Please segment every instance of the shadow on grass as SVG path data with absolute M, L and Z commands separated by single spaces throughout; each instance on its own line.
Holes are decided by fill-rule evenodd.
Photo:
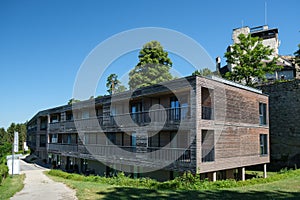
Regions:
M 131 199 L 155 200 L 158 199 L 181 199 L 185 200 L 190 199 L 300 199 L 300 192 L 296 192 L 274 191 L 251 191 L 243 192 L 224 190 L 202 191 L 172 191 L 154 190 L 137 188 L 123 187 L 114 187 L 104 192 L 99 192 L 96 194 L 103 196 L 105 200 L 124 199 L 122 200 Z

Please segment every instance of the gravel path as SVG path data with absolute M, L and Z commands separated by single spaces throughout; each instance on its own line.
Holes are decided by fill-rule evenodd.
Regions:
M 24 183 L 25 184 L 23 190 L 15 194 L 10 200 L 77 200 L 76 195 L 75 197 L 76 192 L 68 187 L 62 183 L 55 182 L 42 173 L 48 169 L 42 168 L 33 164 L 29 164 L 20 159 L 20 165 L 21 173 L 25 173 L 26 177 Z

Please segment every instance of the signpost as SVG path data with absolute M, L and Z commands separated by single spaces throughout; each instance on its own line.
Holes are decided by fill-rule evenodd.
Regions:
M 14 156 L 15 152 L 18 152 L 18 142 L 19 144 L 18 137 L 18 132 L 14 132 L 14 140 L 12 150 L 12 177 L 14 174 Z

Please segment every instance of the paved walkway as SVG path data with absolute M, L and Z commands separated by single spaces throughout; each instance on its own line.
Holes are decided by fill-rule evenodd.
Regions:
M 20 159 L 20 165 L 21 173 L 25 173 L 26 177 L 24 183 L 25 184 L 23 190 L 15 194 L 10 200 L 76 200 L 75 191 L 69 188 L 62 183 L 55 182 L 42 173 L 47 170 L 47 169 L 36 166 L 33 164 L 29 164 Z

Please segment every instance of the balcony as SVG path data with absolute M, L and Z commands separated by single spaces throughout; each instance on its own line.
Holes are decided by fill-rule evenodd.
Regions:
M 69 144 L 53 143 L 49 143 L 48 146 L 48 151 L 51 152 L 56 152 L 63 153 L 61 152 L 66 152 L 70 153 L 68 152 L 77 153 L 78 151 L 78 145 L 76 144 Z
M 60 122 L 50 123 L 50 132 L 63 132 L 74 131 L 77 129 L 88 131 L 97 130 L 100 125 L 103 129 L 106 127 L 128 126 L 129 127 L 133 125 L 133 123 L 141 126 L 146 125 L 150 123 L 162 123 L 164 122 L 168 125 L 175 124 L 179 124 L 183 120 L 189 119 L 190 116 L 189 111 L 189 107 L 177 107 L 179 108 L 174 108 L 160 109 L 148 111 L 137 112 L 133 113 L 117 114 L 113 116 L 109 116 L 105 117 L 101 116 L 93 118 L 83 119 L 78 119 L 74 121 L 66 121 Z M 76 127 L 74 126 L 76 121 Z
M 189 107 L 180 107 L 176 108 L 158 109 L 157 110 L 145 111 L 132 113 L 122 114 L 118 114 L 110 117 L 109 123 L 105 124 L 109 126 L 121 125 L 126 126 L 130 126 L 130 123 L 134 122 L 135 124 L 142 125 L 146 125 L 150 123 L 161 123 L 165 121 L 166 124 L 177 124 L 181 122 L 182 120 L 189 119 Z
M 140 162 L 148 162 L 153 163 L 158 162 L 162 163 L 167 162 L 173 162 L 171 161 L 182 163 L 191 163 L 191 152 L 189 149 L 175 148 L 162 148 L 164 149 L 153 147 L 146 147 L 146 153 L 132 154 L 129 152 L 136 152 L 138 147 L 130 146 L 125 146 L 103 145 L 86 145 L 86 149 L 85 154 L 90 154 L 102 157 L 105 159 L 111 159 L 116 158 L 114 159 L 129 160 L 137 160 Z M 126 151 L 121 151 L 121 149 L 124 150 Z M 140 154 L 143 156 L 141 158 Z

